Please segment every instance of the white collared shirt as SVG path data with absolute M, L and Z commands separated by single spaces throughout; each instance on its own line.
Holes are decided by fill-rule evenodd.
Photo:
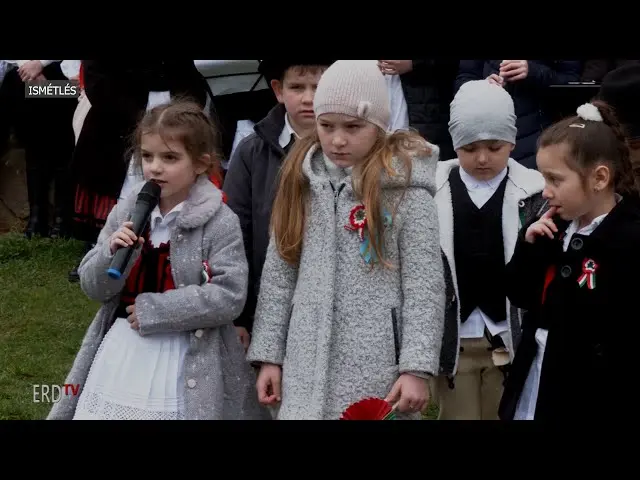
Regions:
M 478 180 L 466 172 L 463 168 L 459 168 L 460 177 L 465 185 L 470 196 L 476 206 L 480 208 L 491 198 L 507 174 L 508 170 L 506 166 L 500 173 L 490 180 Z
M 587 236 L 591 234 L 602 222 L 608 213 L 595 217 L 589 224 L 578 230 L 578 220 L 573 220 L 567 228 L 563 240 L 563 251 L 566 252 L 570 244 L 573 235 L 577 233 L 578 234 Z
M 506 338 L 504 338 L 508 333 L 508 325 L 506 319 L 496 323 L 486 315 L 477 307 L 470 315 L 465 322 L 461 324 L 460 333 L 460 338 L 479 338 L 484 337 L 484 332 L 485 324 L 492 336 L 499 334 L 503 337 L 504 345 L 508 345 Z M 470 175 L 462 168 L 459 169 L 460 177 L 466 187 L 470 197 L 476 206 L 480 208 L 493 196 L 508 172 L 506 166 L 500 173 L 490 180 L 479 180 Z
M 295 136 L 296 138 L 300 138 L 298 134 L 294 130 L 289 122 L 288 113 L 285 113 L 285 124 L 281 133 L 279 137 L 279 145 L 284 149 L 288 145 L 291 140 L 291 136 Z
M 156 206 L 151 215 L 150 222 L 150 242 L 154 247 L 158 247 L 163 243 L 167 243 L 170 239 L 172 231 L 175 225 L 176 220 L 184 205 L 182 201 L 163 217 L 158 206 Z

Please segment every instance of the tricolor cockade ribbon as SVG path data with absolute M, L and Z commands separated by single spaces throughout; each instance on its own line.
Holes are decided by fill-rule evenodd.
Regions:
M 345 225 L 344 228 L 350 231 L 355 231 L 357 232 L 361 242 L 364 241 L 364 233 L 367 223 L 367 219 L 364 205 L 360 204 L 353 207 L 350 213 L 349 218 L 349 225 Z
M 596 285 L 595 273 L 598 267 L 597 263 L 592 259 L 585 259 L 583 263 L 582 269 L 583 273 L 578 279 L 578 283 L 582 288 L 587 284 L 588 289 L 595 289 Z
M 371 247 L 371 243 L 369 239 L 368 232 L 366 231 L 367 221 L 366 213 L 364 205 L 360 204 L 351 209 L 349 220 L 349 224 L 343 227 L 347 230 L 357 232 L 360 240 L 360 253 L 362 257 L 367 264 L 378 261 L 375 252 Z M 383 225 L 388 228 L 391 225 L 392 221 L 391 215 L 385 210 L 383 213 Z
M 202 276 L 203 284 L 210 283 L 213 276 L 213 273 L 211 268 L 207 260 L 203 261 L 203 265 Z

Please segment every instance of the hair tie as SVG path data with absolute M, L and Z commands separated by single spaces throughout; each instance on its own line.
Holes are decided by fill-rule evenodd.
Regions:
M 580 106 L 576 111 L 577 115 L 581 118 L 587 121 L 604 122 L 603 118 L 597 107 L 591 103 L 587 103 Z

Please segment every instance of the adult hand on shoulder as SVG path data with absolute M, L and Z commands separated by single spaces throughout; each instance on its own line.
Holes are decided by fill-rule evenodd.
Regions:
M 378 60 L 378 66 L 382 73 L 388 75 L 401 75 L 410 72 L 413 68 L 413 60 Z
M 528 60 L 503 60 L 500 65 L 500 76 L 504 78 L 508 82 L 513 82 L 525 79 L 528 75 L 529 71 L 528 64 Z
M 385 400 L 394 405 L 398 403 L 397 409 L 401 412 L 406 413 L 412 413 L 421 411 L 427 406 L 430 396 L 428 380 L 416 376 L 408 373 L 403 373 L 395 383 L 391 391 Z
M 281 401 L 281 386 L 282 370 L 279 365 L 265 363 L 261 366 L 257 381 L 257 389 L 259 402 L 264 405 L 272 405 Z
M 542 236 L 546 235 L 553 240 L 554 234 L 559 231 L 552 218 L 556 214 L 557 208 L 552 206 L 538 221 L 529 226 L 525 234 L 525 241 L 531 244 L 533 244 L 538 236 Z

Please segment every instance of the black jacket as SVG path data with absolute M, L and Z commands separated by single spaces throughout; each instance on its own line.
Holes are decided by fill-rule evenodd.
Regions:
M 637 317 L 638 273 L 640 269 L 640 208 L 636 198 L 629 197 L 621 200 L 590 236 L 574 234 L 567 252 L 562 251 L 562 234 L 556 239 L 538 238 L 534 244 L 525 243 L 523 235 L 528 225 L 523 228 L 513 256 L 507 267 L 507 295 L 512 303 L 533 313 L 523 323 L 522 337 L 506 383 L 500 409 L 501 419 L 512 419 L 524 383 L 537 350 L 535 334 L 537 328 L 547 328 L 548 335 L 542 368 L 535 416 L 536 420 L 588 419 L 597 416 L 600 405 L 609 405 L 606 415 L 628 418 L 636 412 L 634 388 L 635 358 L 634 345 L 624 339 L 634 340 L 637 335 Z M 597 264 L 594 288 L 579 285 L 584 262 L 591 259 Z
M 91 106 L 83 124 L 74 153 L 71 170 L 77 182 L 95 193 L 117 198 L 126 174 L 132 135 L 137 123 L 145 112 L 150 91 L 171 91 L 172 96 L 188 96 L 204 107 L 207 98 L 205 80 L 196 68 L 193 60 L 82 60 L 85 91 Z
M 607 73 L 624 65 L 639 63 L 640 60 L 620 59 L 589 59 L 584 62 L 581 78 L 581 81 L 586 82 L 592 81 L 600 84 Z
M 414 128 L 428 141 L 440 147 L 440 160 L 448 160 L 456 157 L 448 130 L 450 104 L 453 98 L 453 92 L 459 61 L 448 59 L 424 59 L 422 60 L 413 60 L 413 69 L 409 72 L 400 76 L 408 112 L 410 127 Z
M 255 132 L 241 141 L 230 161 L 223 188 L 227 196 L 227 204 L 239 217 L 243 235 L 245 248 L 249 264 L 249 285 L 247 302 L 241 315 L 235 322 L 236 326 L 243 326 L 250 332 L 252 328 L 262 270 L 269 241 L 269 228 L 272 206 L 277 188 L 278 175 L 285 153 L 278 140 L 285 124 L 285 105 L 278 104 L 254 128 Z
M 552 118 L 546 100 L 548 96 L 547 90 L 550 85 L 557 84 L 566 84 L 571 81 L 578 81 L 581 73 L 581 61 L 551 60 L 528 60 L 529 72 L 526 79 L 512 83 L 506 83 L 505 88 L 513 98 L 516 117 L 517 136 L 516 146 L 511 155 L 516 160 L 529 168 L 537 169 L 535 158 L 537 147 L 537 140 L 542 131 L 551 124 Z M 455 88 L 455 92 L 467 81 L 484 79 L 491 75 L 499 73 L 501 60 L 461 60 Z

